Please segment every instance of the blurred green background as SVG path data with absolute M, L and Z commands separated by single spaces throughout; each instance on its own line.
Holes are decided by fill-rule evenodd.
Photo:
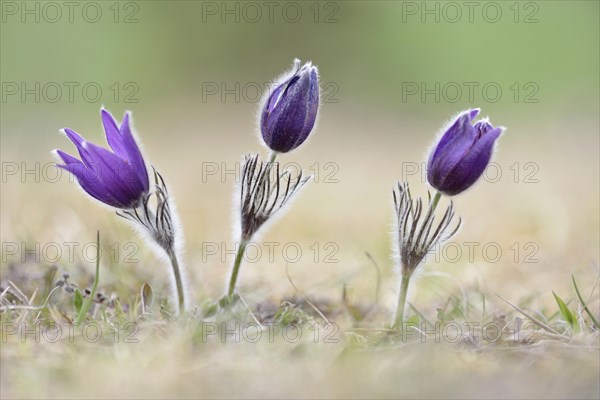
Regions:
M 187 240 L 187 258 L 191 273 L 218 295 L 230 264 L 215 258 L 202 262 L 202 242 L 230 243 L 232 180 L 202 176 L 203 162 L 225 163 L 229 169 L 247 152 L 265 151 L 257 136 L 256 119 L 261 87 L 289 68 L 294 58 L 313 61 L 320 69 L 323 102 L 318 127 L 307 144 L 280 159 L 297 162 L 308 170 L 315 162 L 323 179 L 327 161 L 336 164 L 335 182 L 313 182 L 286 216 L 266 233 L 264 240 L 339 243 L 338 263 L 322 268 L 306 259 L 296 272 L 305 288 L 324 280 L 337 292 L 344 277 L 365 267 L 364 251 L 372 252 L 389 277 L 390 256 L 391 190 L 396 180 L 410 179 L 416 192 L 424 195 L 426 187 L 418 175 L 405 175 L 407 163 L 422 163 L 439 127 L 454 114 L 468 107 L 481 107 L 492 123 L 508 127 L 495 158 L 503 174 L 497 183 L 483 182 L 455 200 L 465 224 L 459 240 L 499 241 L 506 252 L 499 265 L 461 259 L 461 265 L 438 266 L 469 278 L 483 275 L 491 286 L 527 291 L 535 278 L 539 285 L 561 282 L 574 270 L 593 271 L 598 259 L 598 214 L 599 2 L 595 1 L 475 2 L 472 10 L 461 2 L 325 1 L 274 2 L 271 7 L 262 2 L 155 1 L 78 3 L 71 12 L 61 3 L 2 1 L 1 50 L 1 150 L 2 162 L 51 163 L 51 148 L 74 149 L 57 131 L 69 126 L 97 143 L 104 143 L 98 112 L 102 104 L 120 118 L 125 109 L 133 111 L 135 127 L 144 144 L 146 158 L 162 172 L 175 194 Z M 2 240 L 69 240 L 92 236 L 98 227 L 114 240 L 138 240 L 109 212 L 91 204 L 64 175 L 57 183 L 16 175 L 5 176 L 2 183 Z M 271 288 L 276 293 L 289 289 L 281 261 L 261 268 L 243 268 L 242 283 Z M 539 244 L 537 264 L 514 263 L 507 248 L 516 242 Z M 469 96 L 468 85 L 474 86 L 473 97 Z M 74 87 L 71 99 L 67 85 Z M 423 95 L 422 88 L 435 92 Z
M 471 9 L 459 2 L 344 1 L 340 2 L 275 2 L 270 8 L 261 2 L 143 1 L 137 2 L 101 2 L 90 8 L 90 2 L 77 2 L 69 16 L 69 8 L 59 3 L 3 1 L 2 46 L 2 81 L 19 83 L 78 82 L 72 104 L 66 90 L 55 104 L 43 99 L 36 104 L 30 94 L 23 105 L 19 95 L 8 94 L 2 103 L 3 139 L 18 136 L 30 144 L 46 133 L 35 125 L 22 126 L 38 133 L 25 135 L 14 127 L 18 120 L 41 121 L 46 129 L 55 130 L 63 125 L 88 121 L 101 103 L 118 113 L 126 108 L 179 121 L 192 109 L 196 114 L 197 130 L 214 123 L 223 128 L 202 136 L 246 134 L 230 130 L 213 114 L 214 109 L 240 120 L 257 92 L 247 85 L 248 95 L 237 103 L 234 95 L 226 96 L 226 105 L 220 104 L 220 95 L 203 96 L 203 82 L 225 82 L 227 87 L 267 82 L 286 69 L 294 57 L 312 60 L 320 69 L 323 83 L 334 83 L 325 99 L 340 101 L 323 112 L 341 111 L 357 105 L 366 115 L 371 107 L 397 115 L 435 120 L 470 106 L 478 105 L 497 118 L 506 120 L 506 114 L 545 121 L 551 112 L 595 112 L 598 108 L 598 1 L 475 2 Z M 453 92 L 437 103 L 431 94 L 423 105 L 418 95 L 403 99 L 402 90 L 405 82 L 426 82 L 429 89 L 435 84 L 478 82 L 473 102 L 468 99 L 466 86 L 462 97 Z M 488 82 L 497 82 L 504 91 L 497 102 L 485 101 L 481 88 Z M 89 82 L 97 82 L 104 92 L 95 103 L 93 89 L 87 102 L 82 95 L 82 86 Z M 115 102 L 115 81 L 121 86 L 133 81 L 137 89 L 121 87 Z M 528 82 L 536 83 L 538 90 L 522 88 Z M 531 100 L 538 100 L 537 106 L 525 103 L 532 92 Z M 515 81 L 521 87 L 515 103 Z M 154 131 L 143 132 L 145 137 L 163 133 Z M 58 9 L 62 16 L 52 23 Z M 384 132 L 368 132 L 379 136 Z M 125 96 L 135 91 L 129 100 Z
M 339 91 L 334 97 L 345 103 L 373 106 L 395 113 L 445 114 L 470 105 L 465 96 L 455 103 L 423 106 L 412 101 L 405 102 L 400 94 L 403 82 L 475 82 L 498 82 L 506 93 L 496 104 L 486 105 L 490 112 L 505 110 L 542 119 L 538 113 L 549 108 L 564 109 L 574 103 L 589 110 L 597 110 L 598 64 L 598 1 L 476 2 L 471 8 L 459 2 L 389 2 L 383 1 L 305 2 L 276 2 L 270 7 L 261 2 L 154 1 L 126 2 L 76 3 L 69 16 L 69 8 L 58 2 L 3 2 L 2 45 L 2 82 L 98 82 L 105 92 L 97 104 L 88 104 L 80 95 L 75 97 L 76 112 L 65 96 L 52 106 L 43 101 L 24 106 L 10 96 L 3 102 L 4 122 L 9 128 L 10 118 L 44 112 L 61 127 L 65 118 L 59 112 L 65 110 L 75 114 L 96 109 L 99 103 L 115 109 L 123 108 L 123 98 L 116 102 L 107 89 L 113 82 L 135 82 L 140 90 L 132 97 L 139 100 L 139 109 L 157 108 L 167 109 L 175 103 L 193 103 L 199 112 L 211 107 L 201 102 L 202 83 L 211 81 L 232 83 L 267 82 L 284 69 L 294 57 L 312 60 L 320 67 L 323 81 L 337 84 Z M 517 107 L 508 87 L 514 83 L 535 82 L 539 87 L 539 107 Z M 480 92 L 473 103 L 483 103 Z

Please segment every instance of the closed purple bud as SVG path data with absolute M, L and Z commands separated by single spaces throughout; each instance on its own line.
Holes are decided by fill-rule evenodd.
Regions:
M 427 168 L 427 177 L 431 186 L 447 195 L 452 196 L 460 193 L 472 186 L 482 174 L 490 161 L 495 142 L 505 128 L 501 127 L 494 128 L 487 119 L 482 119 L 473 125 L 472 121 L 479 113 L 479 108 L 462 112 L 446 131 L 429 157 Z
M 274 85 L 261 111 L 260 126 L 263 139 L 269 148 L 274 151 L 283 153 L 288 152 L 298 147 L 306 140 L 314 126 L 317 116 L 319 104 L 319 88 L 317 68 L 309 62 L 300 67 L 300 60 L 296 59 L 292 71 L 283 80 Z
M 55 151 L 64 164 L 57 166 L 68 171 L 76 177 L 81 187 L 91 196 L 104 203 L 117 208 L 125 209 L 134 208 L 140 204 L 149 191 L 149 179 L 144 159 L 131 131 L 129 113 L 126 113 L 120 127 L 109 112 L 102 108 L 101 115 L 107 140 L 112 152 L 87 141 L 71 129 L 65 127 L 64 131 L 67 136 L 75 145 L 82 160 L 80 160 L 60 150 Z

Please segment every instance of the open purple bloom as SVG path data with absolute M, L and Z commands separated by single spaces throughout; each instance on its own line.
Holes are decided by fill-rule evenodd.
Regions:
M 300 67 L 300 62 L 297 58 L 294 62 L 294 68 L 291 74 L 281 82 L 275 85 L 266 102 L 261 112 L 260 126 L 263 139 L 270 149 L 277 152 L 288 152 L 300 146 L 307 138 L 314 126 L 317 117 L 319 102 L 319 89 L 317 68 L 309 62 Z
M 446 131 L 437 145 L 432 152 L 428 161 L 427 170 L 427 177 L 430 184 L 436 189 L 450 196 L 458 194 L 472 186 L 482 174 L 490 161 L 495 142 L 503 131 L 503 127 L 494 127 L 484 118 L 473 125 L 472 121 L 479 113 L 479 108 L 462 112 L 451 126 Z
M 54 151 L 64 163 L 57 166 L 72 173 L 77 179 L 81 187 L 91 196 L 104 203 L 117 208 L 126 209 L 137 207 L 149 191 L 149 179 L 145 163 L 140 150 L 132 134 L 130 126 L 130 114 L 126 113 L 120 127 L 109 112 L 102 108 L 101 115 L 107 140 L 112 152 L 87 141 L 74 131 L 68 128 L 64 129 L 65 134 L 75 144 L 80 156 L 80 160 L 60 150 Z

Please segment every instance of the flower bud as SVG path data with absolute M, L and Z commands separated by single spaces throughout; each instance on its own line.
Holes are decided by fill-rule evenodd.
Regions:
M 314 126 L 317 117 L 319 101 L 318 69 L 309 62 L 300 67 L 300 60 L 296 59 L 291 73 L 282 81 L 274 85 L 261 111 L 260 126 L 263 139 L 269 148 L 274 151 L 284 153 L 294 149 L 301 145 L 307 138 Z
M 479 113 L 479 108 L 462 112 L 446 131 L 432 152 L 428 161 L 427 170 L 427 178 L 431 186 L 447 195 L 452 196 L 460 193 L 472 186 L 482 174 L 490 161 L 495 141 L 506 128 L 502 127 L 494 128 L 487 119 L 483 119 L 472 125 L 472 121 Z

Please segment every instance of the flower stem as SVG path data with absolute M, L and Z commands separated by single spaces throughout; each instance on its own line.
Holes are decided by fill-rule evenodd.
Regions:
M 399 293 L 398 302 L 395 318 L 394 319 L 393 328 L 401 327 L 404 320 L 404 314 L 405 306 L 407 295 L 411 274 L 407 273 L 402 275 L 401 285 Z
M 236 254 L 235 260 L 233 265 L 227 290 L 227 296 L 232 300 L 235 289 L 237 279 L 242 260 L 245 252 L 245 249 L 250 238 L 240 240 L 240 245 Z M 271 150 L 265 173 L 268 174 L 277 156 L 277 152 Z
M 407 295 L 411 276 L 413 271 L 411 271 L 403 267 L 402 272 L 401 286 L 400 287 L 397 307 L 395 317 L 393 323 L 393 328 L 401 328 L 404 321 L 404 314 Z M 427 212 L 427 215 L 424 220 L 427 221 L 435 211 L 441 197 L 442 193 L 438 190 L 432 199 Z M 422 227 L 416 242 L 419 242 L 422 232 L 423 228 Z
M 242 240 L 239 247 L 237 252 L 232 270 L 228 287 L 227 296 L 231 299 L 233 296 L 237 279 L 239 273 L 239 269 L 241 264 L 247 243 L 247 240 Z
M 179 311 L 180 314 L 184 312 L 185 308 L 185 298 L 183 282 L 182 276 L 178 260 L 174 249 L 170 249 L 166 251 L 171 262 L 172 267 L 176 285 L 178 299 Z
M 442 193 L 439 191 L 437 191 L 433 198 L 430 208 L 432 210 L 429 212 L 433 213 L 434 212 L 441 197 Z
M 269 160 L 269 164 L 272 164 L 275 160 L 277 156 L 277 152 L 275 151 L 271 151 L 270 153 Z

